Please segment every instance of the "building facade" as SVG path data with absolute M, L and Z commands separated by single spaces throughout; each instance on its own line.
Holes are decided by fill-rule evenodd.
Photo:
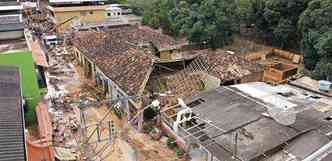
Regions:
M 61 33 L 69 29 L 75 28 L 76 29 L 81 29 L 101 27 L 107 26 L 120 25 L 131 23 L 127 18 L 122 17 L 122 9 L 118 7 L 115 7 L 104 2 L 104 0 L 92 0 L 78 1 L 72 0 L 68 1 L 58 0 L 51 0 L 48 8 L 49 14 L 51 18 L 57 27 L 57 32 Z
M 17 1 L 13 0 L 10 1 L 6 0 L 0 2 L 0 40 L 13 39 L 22 38 L 24 35 L 24 29 L 22 13 L 23 8 Z
M 57 30 L 58 32 L 62 32 L 75 26 L 78 26 L 91 23 L 95 23 L 102 22 L 106 21 L 107 18 L 106 5 L 90 5 L 86 6 L 66 6 L 62 7 L 50 6 L 48 8 L 55 24 L 58 25 Z

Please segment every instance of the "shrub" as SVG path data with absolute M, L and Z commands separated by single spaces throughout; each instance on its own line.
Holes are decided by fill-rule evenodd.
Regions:
M 177 147 L 175 150 L 177 156 L 179 157 L 184 155 L 184 150 L 180 149 L 182 148 Z
M 168 148 L 173 149 L 177 146 L 176 141 L 176 140 L 172 138 L 168 138 L 167 140 L 167 144 L 166 142 Z

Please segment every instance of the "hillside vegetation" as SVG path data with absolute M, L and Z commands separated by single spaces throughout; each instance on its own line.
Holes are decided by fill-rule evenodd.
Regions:
M 235 34 L 239 34 L 240 26 L 254 27 L 257 35 L 263 40 L 276 47 L 287 49 L 295 49 L 301 51 L 304 55 L 304 59 L 305 67 L 311 71 L 313 77 L 317 79 L 332 79 L 332 0 L 202 0 L 198 1 L 194 0 L 127 0 L 134 8 L 135 13 L 143 16 L 143 23 L 154 28 L 161 28 L 163 32 L 176 37 L 185 37 L 192 43 L 202 43 L 206 44 L 212 48 L 220 48 L 232 43 Z

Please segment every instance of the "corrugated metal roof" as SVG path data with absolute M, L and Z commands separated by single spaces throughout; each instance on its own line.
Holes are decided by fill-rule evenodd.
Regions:
M 19 69 L 15 67 L 10 67 L 0 66 L 0 161 L 26 161 L 25 150 L 24 125 L 23 122 L 24 121 L 22 112 L 21 97 L 20 78 Z

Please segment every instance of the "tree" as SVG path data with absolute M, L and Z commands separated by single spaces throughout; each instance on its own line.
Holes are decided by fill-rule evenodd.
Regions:
M 251 14 L 250 16 L 251 5 L 251 1 L 249 0 L 238 0 L 237 3 L 238 8 L 237 11 L 240 18 L 241 22 L 247 24 L 245 25 L 249 26 L 251 22 L 250 20 Z
M 330 0 L 314 0 L 309 3 L 308 7 L 303 13 L 299 21 L 299 27 L 303 35 L 302 43 L 304 55 L 304 62 L 307 69 L 313 70 L 313 76 L 318 79 L 331 79 L 332 73 L 331 74 L 332 54 L 332 1 Z
M 321 80 L 328 80 L 332 81 L 332 61 L 328 61 L 327 59 L 324 59 L 320 61 L 319 62 L 316 66 L 314 71 L 312 72 L 312 76 L 314 79 Z
M 144 7 L 143 18 L 143 24 L 149 25 L 150 26 L 154 28 L 164 28 L 168 27 L 169 24 L 168 13 L 172 8 L 173 7 L 173 3 L 171 3 L 171 0 L 152 0 L 148 1 L 145 1 L 142 6 Z
M 298 21 L 301 14 L 306 8 L 309 0 L 251 0 L 251 19 L 256 26 L 260 34 L 269 42 L 273 45 L 283 48 L 291 48 L 298 47 L 301 39 L 301 35 L 297 28 Z
M 238 30 L 238 18 L 236 10 L 236 3 L 232 0 L 203 0 L 198 3 L 194 3 L 190 5 L 189 12 L 187 9 L 179 8 L 179 10 L 185 10 L 184 14 L 178 14 L 177 17 L 179 16 L 183 18 L 181 29 L 180 31 L 184 33 L 187 37 L 190 42 L 195 43 L 207 43 L 210 47 L 215 48 L 222 47 L 232 42 L 233 38 L 233 34 Z M 190 15 L 186 17 L 186 15 Z
M 233 34 L 238 28 L 237 6 L 234 0 L 203 0 L 199 1 L 189 0 L 181 0 L 177 1 L 171 0 L 137 0 L 141 2 L 134 2 L 134 5 L 139 4 L 138 8 L 143 8 L 143 24 L 148 25 L 154 28 L 162 28 L 165 33 L 175 36 L 185 36 L 191 43 L 206 43 L 214 48 L 221 47 L 232 42 Z

